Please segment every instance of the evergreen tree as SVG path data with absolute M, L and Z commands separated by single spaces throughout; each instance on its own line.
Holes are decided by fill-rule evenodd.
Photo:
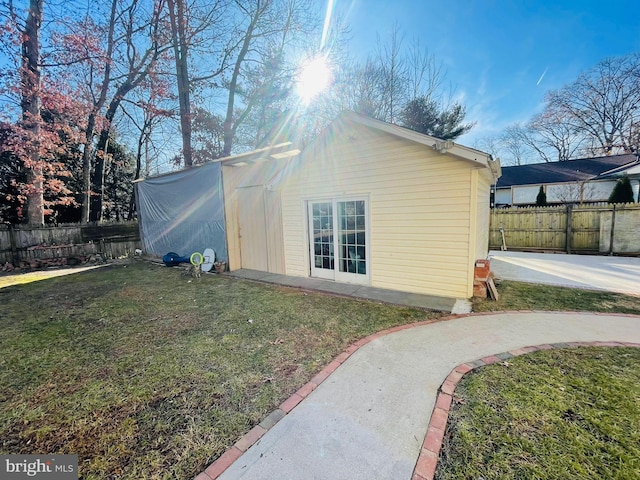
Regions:
M 618 180 L 608 200 L 610 204 L 611 203 L 633 203 L 634 199 L 633 190 L 628 176 L 624 176 L 624 177 Z
M 400 113 L 401 125 L 405 127 L 421 133 L 427 134 L 443 140 L 453 140 L 467 132 L 473 127 L 473 123 L 467 124 L 463 123 L 466 113 L 465 108 L 461 104 L 455 103 L 449 108 L 441 108 L 439 104 L 435 101 L 424 97 L 419 97 L 409 101 Z
M 539 191 L 539 192 L 536 198 L 536 206 L 545 206 L 547 205 L 547 201 L 546 194 L 542 185 L 541 184 Z

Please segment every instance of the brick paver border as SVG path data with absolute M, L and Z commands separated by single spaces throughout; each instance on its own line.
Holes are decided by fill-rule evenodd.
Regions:
M 511 311 L 501 311 L 452 315 L 393 327 L 370 335 L 359 340 L 350 346 L 270 414 L 258 425 L 253 428 L 195 478 L 195 480 L 215 480 L 232 464 L 270 429 L 283 418 L 323 382 L 343 363 L 361 347 L 385 335 L 420 326 L 466 317 L 505 314 L 534 313 L 555 313 L 616 316 L 637 318 L 637 315 L 627 314 L 614 314 L 591 312 L 512 311 Z M 514 356 L 547 348 L 560 348 L 555 345 L 562 345 L 566 347 L 586 345 L 611 346 L 640 346 L 640 345 L 620 342 L 590 342 L 547 345 L 525 348 L 484 358 L 473 362 L 459 365 L 451 372 L 440 388 L 425 438 L 411 480 L 432 480 L 433 478 L 455 387 L 465 373 L 473 369 L 510 358 Z

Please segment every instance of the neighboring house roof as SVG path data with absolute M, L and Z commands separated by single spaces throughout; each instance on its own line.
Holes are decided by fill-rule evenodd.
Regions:
M 618 155 L 570 160 L 559 162 L 554 162 L 503 167 L 501 176 L 497 183 L 497 188 L 503 188 L 521 185 L 544 184 L 571 182 L 597 179 L 620 174 L 622 171 L 640 164 L 639 155 L 635 154 Z
M 597 178 L 618 178 L 625 175 L 632 176 L 636 176 L 640 174 L 640 161 L 636 161 L 636 162 L 629 164 L 623 166 L 603 173 Z
M 430 147 L 443 154 L 447 153 L 462 159 L 481 165 L 490 169 L 495 178 L 499 178 L 501 169 L 499 160 L 494 160 L 490 154 L 449 141 L 445 141 L 429 135 L 424 134 L 393 124 L 382 121 L 351 111 L 344 111 L 334 122 L 350 121 L 411 141 Z

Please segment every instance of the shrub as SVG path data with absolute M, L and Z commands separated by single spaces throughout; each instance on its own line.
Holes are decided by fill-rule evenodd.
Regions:
M 546 194 L 542 185 L 541 184 L 539 191 L 539 192 L 536 198 L 536 206 L 545 206 L 547 205 L 547 201 Z
M 633 190 L 628 176 L 624 176 L 616 182 L 616 184 L 608 200 L 610 204 L 611 203 L 633 203 L 634 199 Z

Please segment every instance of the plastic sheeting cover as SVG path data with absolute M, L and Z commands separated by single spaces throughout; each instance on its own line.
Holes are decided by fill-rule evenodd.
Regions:
M 155 255 L 162 256 L 170 252 L 175 252 L 182 256 L 188 256 L 195 252 L 202 252 L 207 248 L 213 248 L 216 253 L 216 260 L 227 261 L 226 241 L 224 215 L 224 200 L 222 188 L 221 167 L 219 163 L 212 163 L 166 175 L 147 179 L 137 184 L 137 195 L 140 232 L 143 245 L 147 252 Z

